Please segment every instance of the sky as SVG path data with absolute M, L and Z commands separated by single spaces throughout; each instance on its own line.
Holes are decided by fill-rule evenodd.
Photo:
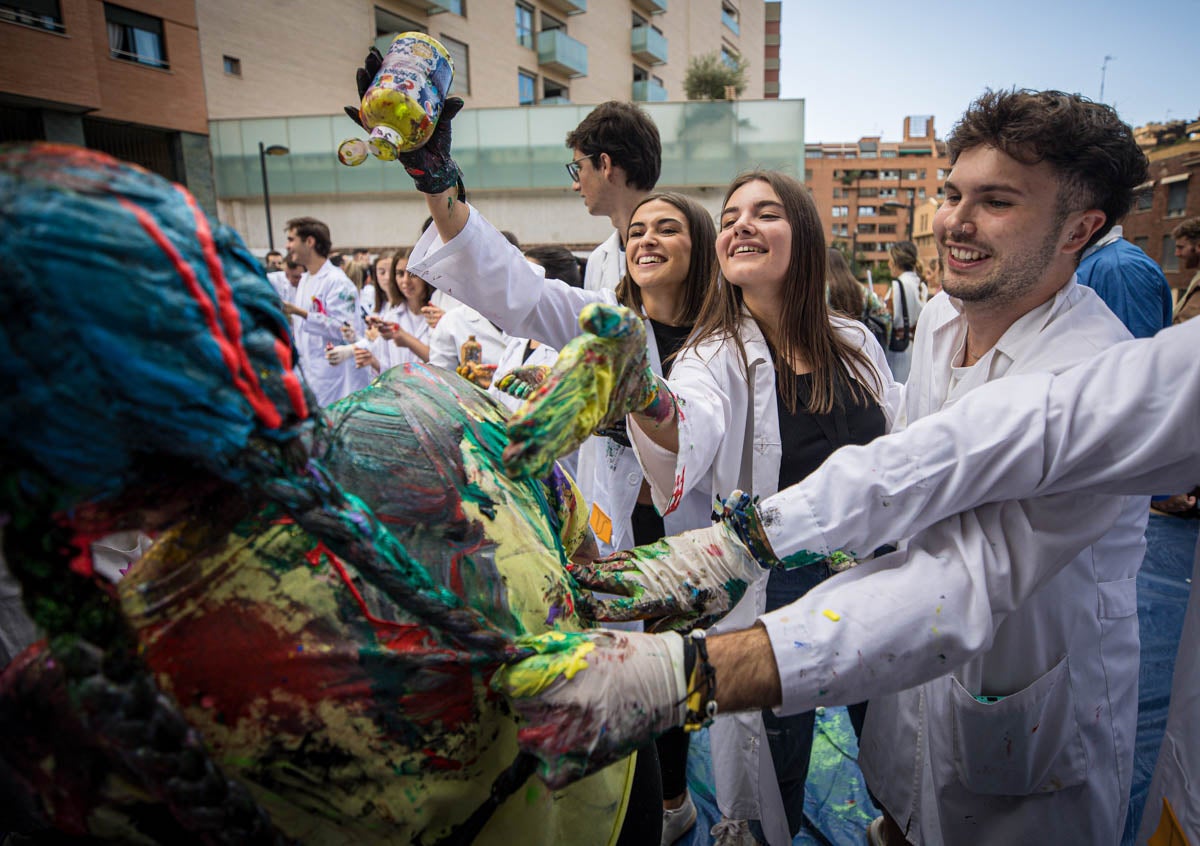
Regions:
M 1087 4 L 1073 0 L 975 0 L 907 2 L 892 0 L 783 0 L 780 72 L 781 98 L 805 98 L 805 138 L 807 142 L 857 141 L 861 136 L 882 135 L 885 141 L 901 141 L 905 115 L 934 115 L 937 137 L 944 138 L 970 102 L 987 88 L 1058 89 L 1099 100 L 1103 59 L 1108 56 L 1103 99 L 1133 126 L 1166 119 L 1196 119 L 1200 114 L 1200 0 L 1141 0 L 1135 3 L 1104 0 Z

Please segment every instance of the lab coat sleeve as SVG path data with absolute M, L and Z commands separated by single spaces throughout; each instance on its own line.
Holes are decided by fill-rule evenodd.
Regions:
M 1121 343 L 1081 365 L 1056 376 L 1036 374 L 1009 377 L 978 387 L 949 408 L 919 420 L 898 433 L 837 451 L 817 471 L 802 482 L 764 500 L 762 507 L 767 534 L 777 554 L 785 556 L 804 550 L 826 554 L 838 548 L 853 554 L 865 553 L 892 538 L 910 536 L 944 518 L 988 502 L 1069 491 L 1139 494 L 1186 490 L 1200 481 L 1200 438 L 1195 437 L 1196 408 L 1200 408 L 1200 374 L 1195 351 L 1200 348 L 1200 320 L 1161 331 L 1155 338 Z
M 308 317 L 303 320 L 303 331 L 316 335 L 329 342 L 339 345 L 346 343 L 340 331 L 343 324 L 356 325 L 355 311 L 358 299 L 353 283 L 348 279 L 337 278 L 322 286 L 309 303 L 300 305 L 308 311 Z
M 821 705 L 847 704 L 906 689 L 938 677 L 989 648 L 997 625 L 1084 549 L 1108 532 L 1125 501 L 1115 496 L 1064 494 L 1058 496 L 993 503 L 944 520 L 911 539 L 905 549 L 864 563 L 821 584 L 793 604 L 759 617 L 768 632 L 782 684 L 781 714 L 799 713 Z
M 428 339 L 429 353 L 429 364 L 448 369 L 453 370 L 459 366 L 459 350 L 455 342 L 455 337 L 452 329 L 453 321 L 449 319 L 451 313 L 447 313 L 431 332 Z
M 427 231 L 414 248 L 408 270 L 435 287 L 478 311 L 511 336 L 531 338 L 559 349 L 579 333 L 578 314 L 586 304 L 597 301 L 616 302 L 612 293 L 577 289 L 559 280 L 546 279 L 543 268 L 534 265 L 475 209 L 470 207 L 467 224 L 456 237 L 444 245 Z
M 654 443 L 631 421 L 627 431 L 650 489 L 655 507 L 664 516 L 675 510 L 686 495 L 700 483 L 711 480 L 711 471 L 721 445 L 730 431 L 733 413 L 727 371 L 720 356 L 702 355 L 692 347 L 681 352 L 672 366 L 668 386 L 676 398 L 679 451 L 672 452 Z M 741 433 L 746 437 L 753 437 L 753 433 Z

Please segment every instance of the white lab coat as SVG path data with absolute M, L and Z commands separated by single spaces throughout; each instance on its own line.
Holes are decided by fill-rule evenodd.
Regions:
M 380 364 L 380 373 L 409 362 L 422 361 L 413 351 L 394 342 L 378 336 L 373 342 L 362 337 L 358 343 L 371 350 Z M 399 324 L 400 328 L 428 345 L 431 332 L 428 324 L 420 313 L 412 313 L 404 302 L 399 304 L 386 306 L 378 315 L 382 320 Z
M 777 491 L 782 453 L 774 370 L 770 351 L 756 322 L 747 314 L 743 318 L 741 336 L 752 372 L 752 384 L 733 342 L 710 340 L 680 353 L 672 368 L 669 384 L 679 403 L 679 451 L 675 454 L 655 444 L 634 425 L 628 428 L 659 511 L 669 514 L 682 498 L 702 493 L 710 502 L 739 489 L 765 496 Z M 718 806 L 726 818 L 760 820 L 771 845 L 792 842 L 760 713 L 750 712 L 719 717 L 710 730 Z M 861 323 L 834 316 L 829 318 L 837 333 L 865 351 L 873 366 L 872 372 L 858 374 L 864 383 L 875 387 L 877 375 L 882 384 L 884 411 L 890 425 L 900 388 L 891 379 L 880 345 Z M 749 587 L 739 604 L 711 629 L 712 633 L 747 628 L 765 608 L 766 575 L 766 571 Z
M 434 329 L 429 333 L 428 342 L 430 349 L 429 363 L 452 371 L 461 364 L 461 347 L 472 335 L 481 346 L 481 364 L 497 364 L 510 337 L 479 312 L 464 303 L 445 313 Z
M 763 502 L 768 535 L 777 554 L 871 549 L 888 538 L 909 534 L 908 555 L 867 563 L 823 585 L 785 609 L 764 618 L 781 673 L 785 709 L 796 712 L 822 702 L 851 701 L 903 688 L 939 674 L 943 664 L 963 662 L 986 644 L 989 621 L 1013 603 L 1004 579 L 985 580 L 944 600 L 919 587 L 929 584 L 963 586 L 968 562 L 954 557 L 970 550 L 945 545 L 962 530 L 964 513 L 988 503 L 1074 493 L 1147 494 L 1191 488 L 1200 477 L 1200 440 L 1195 437 L 1200 381 L 1194 353 L 1200 346 L 1200 320 L 1160 331 L 1154 338 L 1122 343 L 1062 374 L 1033 373 L 982 385 L 961 401 L 884 439 L 839 450 L 815 474 Z M 1200 720 L 1196 720 L 1200 691 L 1200 546 L 1198 550 L 1164 738 L 1136 842 L 1144 845 L 1157 823 L 1166 796 L 1190 841 L 1200 843 Z M 868 614 L 833 620 L 822 612 L 842 610 L 861 592 L 874 598 Z M 1049 828 L 1029 842 L 1055 842 L 1056 816 L 1071 810 L 1051 801 L 1044 812 Z M 1063 843 L 1092 842 L 1075 828 Z
M 585 305 L 594 302 L 617 303 L 612 290 L 589 291 L 572 287 L 559 280 L 546 279 L 544 268 L 532 264 L 472 207 L 465 229 L 444 246 L 432 227 L 419 239 L 410 256 L 409 271 L 473 307 L 505 329 L 511 336 L 533 338 L 558 350 L 579 334 L 578 315 Z M 607 438 L 589 438 L 580 449 L 576 481 L 591 510 L 590 520 L 602 553 L 634 547 L 631 517 L 642 482 L 642 472 L 633 451 Z M 668 535 L 710 524 L 712 510 L 708 492 L 703 486 L 663 519 Z M 656 373 L 662 373 L 652 327 L 646 320 L 649 359 Z
M 611 236 L 595 248 L 590 255 L 585 268 L 584 289 L 591 291 L 609 290 L 614 292 L 626 272 L 625 252 L 618 232 L 614 230 Z
M 784 681 L 783 714 L 819 705 L 872 699 L 860 748 L 860 763 L 872 789 L 913 843 L 1116 843 L 1127 808 L 1137 707 L 1138 638 L 1135 579 L 1144 552 L 1145 498 L 1065 494 L 997 502 L 944 521 L 911 538 L 907 547 L 825 583 L 791 606 L 763 616 Z M 931 300 L 922 317 L 901 419 L 920 420 L 988 381 L 1030 372 L 1057 372 L 1094 356 L 1130 336 L 1094 293 L 1070 281 L 1051 301 L 1021 317 L 974 367 L 957 369 L 949 364 L 960 357 L 967 327 L 956 306 L 944 293 Z M 878 468 L 864 465 L 837 480 L 855 500 L 854 517 L 873 535 L 881 524 L 906 535 L 913 531 L 889 519 L 890 501 L 862 495 Z M 780 555 L 795 551 L 790 523 L 797 496 L 790 491 L 763 504 Z M 986 425 L 969 433 L 985 447 L 995 441 Z M 996 471 L 983 469 L 973 482 L 986 491 Z M 862 665 L 843 676 L 844 655 Z M 995 704 L 976 701 L 981 694 L 1005 697 Z M 906 452 L 904 459 L 919 464 L 923 457 Z
M 346 343 L 341 331 L 342 324 L 349 323 L 360 335 L 363 329 L 358 310 L 358 298 L 355 286 L 342 270 L 326 261 L 315 274 L 304 273 L 296 290 L 294 304 L 308 312 L 307 318 L 293 317 L 294 336 L 304 379 L 316 397 L 319 405 L 324 407 L 365 386 L 370 380 L 369 368 L 356 368 L 351 359 L 337 366 L 331 366 L 325 358 L 326 343 L 338 346 Z

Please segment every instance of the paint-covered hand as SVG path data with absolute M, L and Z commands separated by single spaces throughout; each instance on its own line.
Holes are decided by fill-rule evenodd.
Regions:
M 658 635 L 618 631 L 596 631 L 584 633 L 552 632 L 520 639 L 519 646 L 532 649 L 537 654 L 499 670 L 491 684 L 506 695 L 523 720 L 518 735 L 519 746 L 539 760 L 538 776 L 551 788 L 558 789 L 624 757 L 670 728 L 684 724 L 686 683 L 683 637 L 671 632 Z
M 436 128 L 427 142 L 415 150 L 399 153 L 398 158 L 420 192 L 427 194 L 438 194 L 461 185 L 461 171 L 451 155 L 451 120 L 462 108 L 465 102 L 459 97 L 450 97 L 445 100 Z
M 650 368 L 644 324 L 633 311 L 616 305 L 592 303 L 582 309 L 579 320 L 582 333 L 563 347 L 550 373 L 509 421 L 510 443 L 502 457 L 509 475 L 542 476 L 557 458 L 574 450 L 598 429 L 611 427 L 630 413 L 644 410 L 663 395 L 669 396 L 667 389 Z
M 338 366 L 353 358 L 355 347 L 349 343 L 344 345 L 334 346 L 330 345 L 326 347 L 325 356 L 328 363 L 332 366 Z
M 584 591 L 577 602 L 577 611 L 583 617 L 600 623 L 663 618 L 656 626 L 659 630 L 706 627 L 716 622 L 735 606 L 755 579 L 762 577 L 767 568 L 757 559 L 728 522 L 723 522 L 663 539 L 655 543 L 616 553 L 601 559 L 583 564 L 571 564 L 568 569 Z M 612 595 L 618 598 L 594 598 L 589 591 Z
M 493 364 L 483 364 L 475 362 L 467 362 L 456 367 L 456 373 L 481 388 L 486 390 L 491 384 L 497 365 Z
M 496 384 L 498 389 L 504 393 L 519 399 L 528 399 L 545 380 L 550 373 L 551 367 L 544 365 L 534 365 L 515 368 L 502 376 Z

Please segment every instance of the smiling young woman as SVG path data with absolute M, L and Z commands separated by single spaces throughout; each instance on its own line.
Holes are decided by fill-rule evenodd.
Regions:
M 826 246 L 817 210 L 801 183 L 777 172 L 757 171 L 735 178 L 724 199 L 716 243 L 720 277 L 707 293 L 691 338 L 677 357 L 666 384 L 680 412 L 666 417 L 634 413 L 629 429 L 657 507 L 665 515 L 699 488 L 711 499 L 741 489 L 765 497 L 804 478 L 840 445 L 866 443 L 887 430 L 899 392 L 877 340 L 859 322 L 828 313 L 825 294 Z M 798 832 L 803 809 L 803 786 L 811 740 L 813 712 L 782 719 L 767 712 L 725 716 L 711 727 L 718 802 L 722 808 L 779 805 L 762 802 L 762 791 L 778 789 L 774 784 L 759 783 L 758 751 L 765 720 L 773 760 L 786 768 L 785 819 L 762 818 L 760 825 L 775 839 L 790 839 Z M 742 601 L 714 630 L 732 630 L 750 626 L 759 613 L 791 603 L 832 573 L 825 563 L 792 571 L 775 571 L 751 585 Z M 853 715 L 861 726 L 861 707 Z

